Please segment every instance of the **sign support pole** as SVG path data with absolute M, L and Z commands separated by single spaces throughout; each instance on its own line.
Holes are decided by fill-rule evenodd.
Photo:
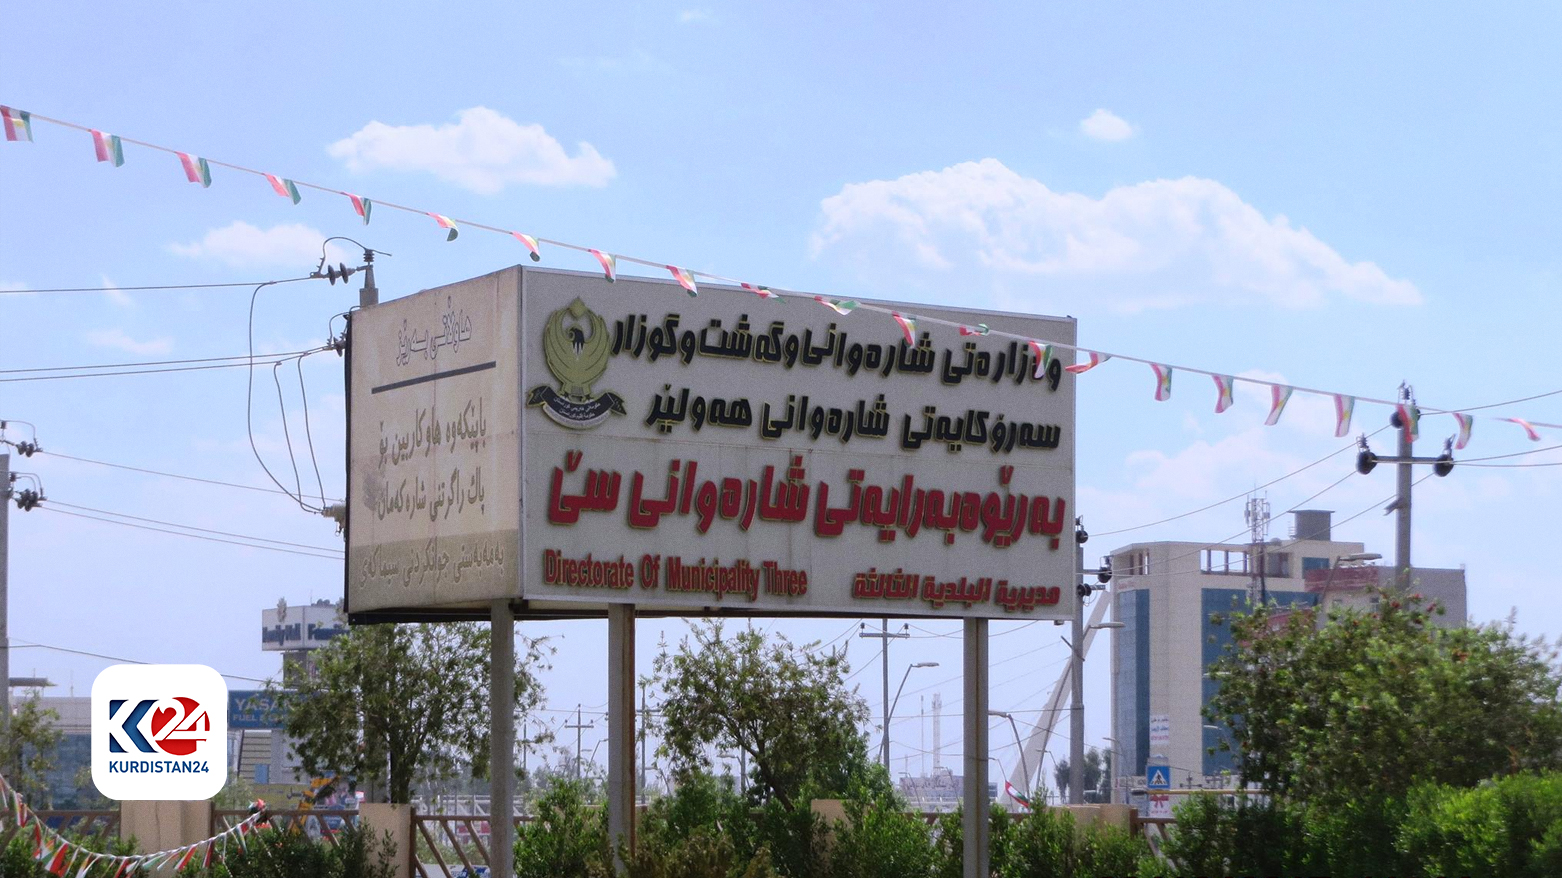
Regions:
M 635 843 L 634 811 L 635 799 L 634 773 L 635 769 L 635 712 L 634 697 L 635 675 L 635 605 L 626 603 L 613 603 L 608 605 L 608 690 L 608 838 L 613 850 L 615 871 L 621 874 L 625 867 L 619 853 L 620 844 L 632 851 Z
M 988 710 L 989 700 L 989 621 L 984 618 L 967 618 L 964 622 L 964 683 L 963 878 L 988 878 L 990 870 L 988 772 L 989 762 Z
M 490 702 L 491 713 L 490 794 L 490 878 L 513 878 L 514 860 L 514 815 L 515 667 L 514 614 L 507 599 L 492 601 L 491 613 Z

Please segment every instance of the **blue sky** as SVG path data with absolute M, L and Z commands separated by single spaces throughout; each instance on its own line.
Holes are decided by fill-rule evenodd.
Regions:
M 1557 8 L 1539 4 L 1203 5 L 1195 11 L 1150 5 L 716 4 L 159 4 L 154 7 L 64 3 L 12 6 L 4 18 L 0 104 L 381 200 L 791 289 L 1078 316 L 1081 344 L 1183 365 L 1380 398 L 1408 379 L 1426 407 L 1470 407 L 1554 391 L 1562 156 Z M 175 159 L 127 144 L 124 168 L 95 164 L 87 134 L 36 122 L 34 144 L 0 143 L 0 290 L 254 281 L 307 274 L 326 235 L 349 235 L 385 252 L 378 279 L 387 299 L 520 262 L 516 242 L 471 229 L 449 245 L 430 219 L 381 209 L 365 229 L 342 198 L 311 191 L 294 207 L 256 179 L 217 167 L 210 190 L 185 183 Z M 336 563 L 131 530 L 46 512 L 12 514 L 11 637 L 137 659 L 206 662 L 227 673 L 265 678 L 276 669 L 255 636 L 261 608 L 340 594 Z M 1262 427 L 1268 400 L 1251 389 L 1219 417 L 1208 378 L 1179 372 L 1170 402 L 1154 403 L 1148 367 L 1115 361 L 1080 379 L 1079 506 L 1097 535 L 1185 512 L 1269 481 L 1338 449 L 1328 399 L 1297 394 L 1279 426 Z M 251 485 L 267 484 L 248 447 L 243 369 L 137 377 L 0 383 L 0 417 L 34 422 L 49 451 Z M 1469 567 L 1471 615 L 1550 637 L 1562 632 L 1562 607 L 1545 553 L 1562 486 L 1557 468 L 1463 468 L 1418 490 L 1414 557 L 1423 565 Z M 235 355 L 246 351 L 248 289 L 0 296 L 0 369 Z M 196 485 L 41 455 L 22 462 L 61 503 L 312 545 L 335 546 L 330 526 L 276 495 Z M 254 336 L 260 350 L 295 350 L 323 343 L 329 318 L 357 301 L 350 290 L 307 282 L 260 294 Z M 562 648 L 548 680 L 551 710 L 605 702 L 603 622 L 527 626 Z M 1034 719 L 1066 651 L 1046 636 L 995 639 L 993 706 Z M 326 354 L 305 361 L 313 434 L 328 494 L 341 489 L 342 397 L 338 362 Z M 892 677 L 914 657 L 942 661 L 920 685 L 958 710 L 958 643 L 949 624 L 919 623 L 922 638 L 897 642 Z M 1240 500 L 1163 526 L 1091 541 L 1091 556 L 1130 539 L 1220 540 L 1243 529 Z M 13 652 L 14 672 L 46 674 L 84 694 L 103 661 L 32 647 Z M 1354 516 L 1392 491 L 1390 473 L 1346 479 L 1310 504 Z M 1516 426 L 1481 420 L 1466 457 L 1534 451 L 1562 441 L 1562 430 L 1530 444 Z M 1285 509 L 1347 475 L 1347 454 L 1267 489 L 1274 509 Z M 273 465 L 288 465 L 274 388 L 262 371 L 254 414 L 259 447 Z M 1097 745 L 1106 731 L 1106 651 L 1092 654 L 1089 737 Z M 1337 532 L 1391 555 L 1391 520 L 1373 510 Z M 1481 413 L 1562 423 L 1558 396 Z M 919 770 L 917 722 L 896 723 L 896 769 Z M 878 710 L 874 643 L 848 638 L 871 704 Z M 799 639 L 849 634 L 850 622 L 776 623 Z M 1433 454 L 1453 426 L 1430 416 L 1417 453 Z M 676 640 L 680 624 L 642 625 L 643 669 L 663 628 Z M 544 266 L 587 270 L 590 257 L 552 249 Z M 287 386 L 292 440 L 301 440 L 296 376 Z M 1376 430 L 1388 412 L 1362 404 L 1356 424 Z M 1499 462 L 1562 462 L 1554 451 Z

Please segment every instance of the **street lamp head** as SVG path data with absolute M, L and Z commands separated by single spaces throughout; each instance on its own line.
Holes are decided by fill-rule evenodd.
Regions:
M 1378 561 L 1383 557 L 1380 553 L 1370 552 L 1365 552 L 1361 553 L 1354 553 L 1337 556 L 1336 563 Z
M 1096 623 L 1089 626 L 1093 630 L 1115 629 L 1121 629 L 1126 627 L 1124 622 L 1118 621 L 1112 621 L 1110 622 Z
M 925 662 L 919 662 L 911 665 L 912 668 L 923 668 L 938 667 L 940 662 L 934 661 L 927 661 Z

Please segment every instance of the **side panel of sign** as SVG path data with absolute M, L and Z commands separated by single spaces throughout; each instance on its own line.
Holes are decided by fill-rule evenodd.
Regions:
M 352 411 L 349 484 L 348 607 L 354 613 L 386 608 L 452 605 L 515 595 L 519 520 L 517 312 L 518 272 L 509 270 L 381 304 L 352 314 Z
M 797 298 L 777 302 L 719 289 L 691 299 L 677 285 L 528 271 L 523 276 L 525 548 L 522 566 L 525 598 L 544 606 L 627 602 L 674 611 L 722 610 L 830 614 L 1067 618 L 1073 607 L 1074 384 L 1044 342 L 1073 340 L 1072 322 L 919 308 L 947 320 L 970 320 L 965 330 Z M 992 329 L 1016 333 L 1039 342 L 987 335 Z

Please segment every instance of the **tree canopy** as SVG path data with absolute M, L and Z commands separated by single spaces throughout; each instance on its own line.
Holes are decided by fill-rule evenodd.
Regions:
M 663 652 L 655 661 L 655 680 L 663 692 L 661 752 L 671 757 L 677 770 L 686 774 L 712 766 L 707 747 L 746 754 L 754 795 L 759 801 L 775 801 L 788 810 L 807 806 L 802 799 L 806 787 L 837 794 L 868 770 L 867 745 L 860 728 L 869 716 L 865 701 L 844 685 L 848 664 L 843 653 L 818 649 L 818 644 L 796 645 L 780 635 L 772 637 L 750 630 L 727 636 L 720 622 L 697 623 L 674 652 Z
M 296 739 L 295 749 L 306 772 L 317 777 L 343 771 L 360 784 L 386 785 L 390 802 L 410 802 L 416 777 L 445 776 L 465 764 L 478 776 L 486 775 L 488 763 L 490 628 L 478 622 L 358 626 L 314 653 L 315 672 L 292 691 L 276 690 L 288 735 Z M 517 651 L 515 712 L 522 716 L 542 702 L 542 687 L 531 671 L 538 669 L 549 651 L 542 642 L 520 638 L 524 648 Z
M 1376 611 L 1333 611 L 1321 627 L 1317 609 L 1282 614 L 1272 607 L 1232 616 L 1233 644 L 1211 671 L 1220 687 L 1205 714 L 1230 726 L 1243 779 L 1298 801 L 1402 795 L 1419 781 L 1468 786 L 1494 776 L 1558 766 L 1562 748 L 1562 711 L 1555 649 L 1513 634 L 1511 624 L 1453 628 L 1433 627 L 1421 598 L 1385 592 Z

